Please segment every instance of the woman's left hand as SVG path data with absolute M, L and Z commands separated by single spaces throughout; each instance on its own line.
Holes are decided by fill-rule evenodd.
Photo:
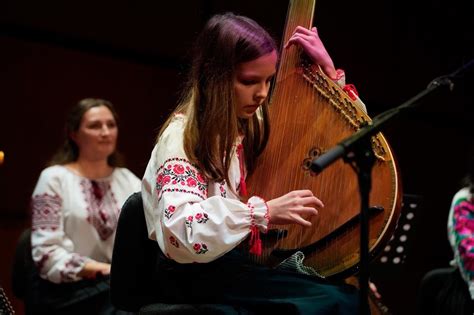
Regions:
M 297 26 L 293 34 L 285 45 L 285 49 L 295 44 L 301 46 L 307 55 L 311 58 L 314 63 L 319 65 L 326 74 L 332 79 L 336 79 L 337 75 L 335 67 L 333 62 L 320 38 L 316 27 L 311 28 L 311 30 L 305 28 L 300 26 Z

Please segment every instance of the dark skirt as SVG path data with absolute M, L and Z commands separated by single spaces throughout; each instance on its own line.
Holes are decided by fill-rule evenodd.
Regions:
M 160 253 L 157 267 L 154 276 L 160 294 L 159 299 L 162 303 L 177 304 L 218 305 L 231 308 L 235 314 L 265 314 L 274 312 L 278 314 L 348 314 L 353 315 L 359 313 L 359 297 L 358 290 L 354 287 L 345 283 L 333 284 L 319 278 L 290 271 L 273 269 L 253 263 L 247 256 L 236 249 L 213 262 L 202 264 L 178 264 L 168 259 Z M 225 313 L 232 313 L 229 308 Z
M 27 315 L 31 314 L 40 315 L 46 314 L 51 315 L 65 315 L 86 314 L 90 315 L 97 314 L 105 315 L 120 314 L 130 314 L 125 312 L 117 310 L 111 305 L 109 293 L 110 293 L 109 277 L 105 277 L 95 280 L 83 280 L 75 282 L 58 284 L 42 279 L 36 274 L 32 276 L 31 286 L 25 297 L 25 312 Z

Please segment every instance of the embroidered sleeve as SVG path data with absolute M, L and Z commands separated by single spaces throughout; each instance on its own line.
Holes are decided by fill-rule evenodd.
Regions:
M 180 147 L 174 148 L 180 141 L 179 133 L 175 134 L 171 142 L 165 137 L 159 141 L 153 153 L 144 176 L 142 186 L 142 193 L 149 231 L 151 236 L 155 235 L 160 247 L 168 257 L 180 263 L 209 262 L 221 256 L 235 247 L 247 237 L 254 226 L 261 231 L 266 231 L 268 224 L 268 210 L 264 200 L 257 197 L 250 198 L 248 204 L 236 199 L 225 198 L 217 188 L 211 197 L 210 192 L 210 184 L 218 188 L 218 184 L 206 180 L 197 167 L 191 164 Z
M 450 239 L 455 242 L 452 245 L 456 262 L 464 278 L 471 284 L 474 280 L 474 205 L 471 199 L 462 198 L 454 201 L 452 208 L 452 228 L 451 232 L 455 237 Z
M 358 92 L 356 88 L 353 84 L 346 84 L 346 78 L 345 71 L 341 69 L 337 69 L 336 72 L 336 78 L 334 81 L 338 86 L 342 88 L 345 92 L 351 99 L 353 101 L 367 114 L 367 110 L 365 105 L 359 97 L 359 96 Z
M 32 252 L 33 259 L 39 271 L 41 277 L 48 280 L 56 283 L 76 281 L 80 279 L 77 275 L 82 269 L 88 258 L 79 255 L 73 252 L 74 246 L 72 242 L 64 233 L 62 206 L 63 201 L 61 195 L 59 180 L 57 176 L 52 175 L 50 171 L 46 170 L 41 175 L 35 189 L 31 200 L 32 218 L 32 232 L 31 236 Z

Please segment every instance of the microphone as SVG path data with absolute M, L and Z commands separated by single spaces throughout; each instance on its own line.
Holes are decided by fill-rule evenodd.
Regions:
M 339 144 L 312 161 L 311 167 L 310 167 L 313 172 L 318 173 L 319 173 L 328 166 L 334 161 L 336 160 L 344 154 L 346 150 L 344 144 L 340 143 Z

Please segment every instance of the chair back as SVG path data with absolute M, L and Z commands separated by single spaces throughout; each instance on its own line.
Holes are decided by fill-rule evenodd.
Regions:
M 157 287 L 153 283 L 153 272 L 157 262 L 157 257 L 159 248 L 157 242 L 149 239 L 146 224 L 142 201 L 141 192 L 135 192 L 126 201 L 123 206 L 120 214 L 116 233 L 111 266 L 110 291 L 112 304 L 119 309 L 136 312 L 143 306 L 152 303 L 156 300 L 156 293 Z
M 24 300 L 28 292 L 31 281 L 31 278 L 36 271 L 34 263 L 32 258 L 31 243 L 31 229 L 27 227 L 22 233 L 19 238 L 16 246 L 12 270 L 11 277 L 12 289 L 15 296 L 20 299 Z

